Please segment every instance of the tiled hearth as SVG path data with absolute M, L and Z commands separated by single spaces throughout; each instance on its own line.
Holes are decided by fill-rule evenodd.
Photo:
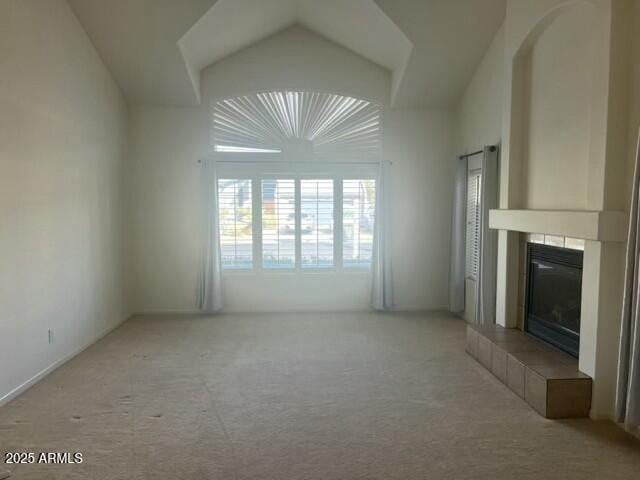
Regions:
M 578 362 L 580 372 L 587 374 L 592 380 L 591 405 L 589 416 L 593 418 L 611 418 L 614 412 L 615 388 L 610 379 L 615 377 L 616 353 L 618 347 L 615 334 L 610 333 L 617 331 L 615 324 L 620 315 L 620 280 L 623 276 L 621 257 L 626 236 L 627 219 L 623 211 L 575 210 L 491 209 L 489 216 L 489 227 L 499 231 L 498 263 L 496 297 L 496 324 L 512 329 L 519 329 L 523 334 L 527 283 L 526 254 L 528 245 L 537 243 L 583 251 L 583 263 L 580 308 L 580 324 Z
M 588 417 L 591 404 L 592 379 L 579 371 L 577 360 L 569 355 L 558 351 L 518 329 L 506 329 L 497 325 L 480 326 L 467 325 L 467 352 L 477 360 L 520 397 L 546 418 L 559 418 Z

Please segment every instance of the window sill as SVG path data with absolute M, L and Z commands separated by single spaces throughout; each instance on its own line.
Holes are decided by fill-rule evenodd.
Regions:
M 222 276 L 249 276 L 247 275 L 266 277 L 295 276 L 320 276 L 324 275 L 331 276 L 367 276 L 371 275 L 371 269 L 349 268 L 338 269 L 334 268 L 318 269 L 301 269 L 275 269 L 271 270 L 259 269 L 248 269 L 226 270 L 222 271 Z

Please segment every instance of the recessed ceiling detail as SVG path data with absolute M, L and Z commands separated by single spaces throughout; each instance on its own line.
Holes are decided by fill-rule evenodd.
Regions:
M 218 102 L 213 107 L 213 141 L 215 151 L 255 153 L 292 152 L 304 155 L 313 154 L 320 156 L 332 153 L 347 155 L 372 156 L 380 153 L 381 113 L 379 106 L 368 101 L 351 97 L 326 93 L 294 91 L 274 91 L 239 97 Z
M 195 87 L 199 89 L 199 71 L 238 51 L 296 24 L 320 35 L 356 53 L 370 61 L 391 71 L 394 85 L 398 84 L 412 48 L 412 44 L 403 33 L 383 12 L 373 0 L 219 0 L 178 42 Z
M 200 102 L 200 71 L 238 51 L 297 24 L 333 42 L 390 71 L 392 79 L 389 95 L 391 105 L 418 107 L 451 107 L 456 103 L 505 17 L 505 0 L 207 0 L 67 0 L 107 66 L 132 104 L 183 106 L 196 105 Z

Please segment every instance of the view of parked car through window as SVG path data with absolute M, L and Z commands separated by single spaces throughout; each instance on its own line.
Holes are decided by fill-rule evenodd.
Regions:
M 371 265 L 375 211 L 375 179 L 304 179 L 284 178 L 272 179 L 264 178 L 259 181 L 259 192 L 253 192 L 251 179 L 218 179 L 218 190 L 220 245 L 223 269 L 252 269 L 257 267 L 254 257 L 254 245 L 257 245 L 262 258 L 259 266 L 264 269 L 292 269 L 297 267 L 305 269 L 342 267 L 347 268 L 367 268 Z M 256 199 L 260 207 L 261 219 L 257 219 L 259 225 L 255 226 L 252 209 Z M 336 188 L 340 188 L 340 198 L 335 196 Z M 296 219 L 299 214 L 299 227 Z

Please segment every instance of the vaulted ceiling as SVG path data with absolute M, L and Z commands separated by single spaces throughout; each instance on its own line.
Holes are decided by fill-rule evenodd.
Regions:
M 199 80 L 201 70 L 234 53 L 293 25 L 298 24 L 333 41 L 390 71 L 393 79 L 390 97 L 394 105 L 446 107 L 456 102 L 504 18 L 506 0 L 204 0 L 67 0 L 131 103 L 180 106 L 195 105 L 200 101 Z

